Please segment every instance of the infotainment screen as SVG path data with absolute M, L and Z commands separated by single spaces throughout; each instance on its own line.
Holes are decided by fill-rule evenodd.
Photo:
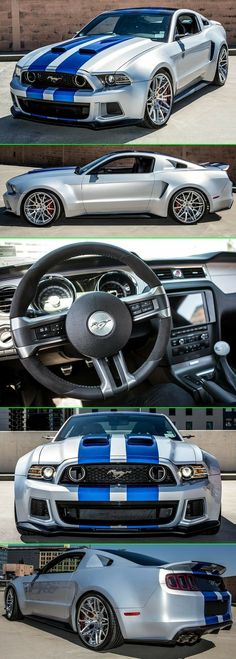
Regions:
M 178 295 L 168 295 L 171 307 L 173 326 L 175 328 L 190 325 L 194 325 L 203 324 L 207 322 L 206 314 L 203 295 L 200 293 L 188 293 L 190 294 Z

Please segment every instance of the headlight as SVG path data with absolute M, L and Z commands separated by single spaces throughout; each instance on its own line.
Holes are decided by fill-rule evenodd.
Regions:
M 20 77 L 21 73 L 21 67 L 17 65 L 16 64 L 14 72 L 14 76 L 19 77 Z
M 104 86 L 109 87 L 128 85 L 132 84 L 131 83 L 131 80 L 124 74 L 120 73 L 116 73 L 112 74 L 113 73 L 109 74 L 101 75 L 98 74 L 97 76 Z
M 186 464 L 179 467 L 178 470 L 179 476 L 184 480 L 188 480 L 206 478 L 208 477 L 208 472 L 207 467 L 203 464 L 194 465 L 190 465 Z
M 35 479 L 52 480 L 54 476 L 56 471 L 56 467 L 55 466 L 47 465 L 42 466 L 40 465 L 32 465 L 29 470 L 28 473 L 27 477 L 30 479 Z
M 15 186 L 8 182 L 6 184 L 7 192 L 11 194 L 16 194 L 17 191 Z

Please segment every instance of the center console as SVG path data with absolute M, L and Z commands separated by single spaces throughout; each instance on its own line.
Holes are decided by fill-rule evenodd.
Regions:
M 172 316 L 172 325 L 171 336 L 168 350 L 171 363 L 178 363 L 189 359 L 189 357 L 198 355 L 203 356 L 212 352 L 215 336 L 215 324 L 216 320 L 215 313 L 213 296 L 212 291 L 206 289 L 195 292 L 188 291 L 179 293 L 172 293 L 168 294 Z

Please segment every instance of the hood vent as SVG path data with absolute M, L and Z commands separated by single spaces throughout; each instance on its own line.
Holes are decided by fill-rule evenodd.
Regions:
M 191 266 L 193 267 L 175 268 L 167 268 L 160 270 L 154 269 L 157 275 L 161 281 L 175 280 L 192 279 L 197 279 L 206 277 L 204 270 L 200 265 L 200 267 L 196 266 L 197 267 Z
M 56 46 L 52 48 L 51 47 L 51 52 L 54 53 L 62 53 L 66 52 L 66 51 L 65 47 L 61 46 Z
M 9 314 L 12 301 L 14 294 L 16 289 L 12 287 L 5 287 L 0 289 L 0 313 Z
M 100 435 L 99 434 L 92 436 L 93 435 L 87 436 L 83 436 L 82 441 L 84 446 L 90 447 L 95 446 L 100 446 L 109 445 L 110 435 L 106 434 L 102 434 Z
M 96 54 L 96 50 L 91 48 L 80 48 L 78 52 L 80 53 L 78 54 L 86 54 L 90 55 L 91 53 L 91 55 Z
M 152 446 L 154 442 L 154 437 L 145 435 L 139 435 L 131 434 L 126 436 L 127 441 L 128 445 L 143 446 Z

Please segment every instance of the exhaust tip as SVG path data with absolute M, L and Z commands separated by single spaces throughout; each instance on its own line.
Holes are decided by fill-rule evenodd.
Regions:
M 193 645 L 198 642 L 200 638 L 198 634 L 193 632 L 185 632 L 187 633 L 180 634 L 177 639 L 177 644 L 180 645 Z

